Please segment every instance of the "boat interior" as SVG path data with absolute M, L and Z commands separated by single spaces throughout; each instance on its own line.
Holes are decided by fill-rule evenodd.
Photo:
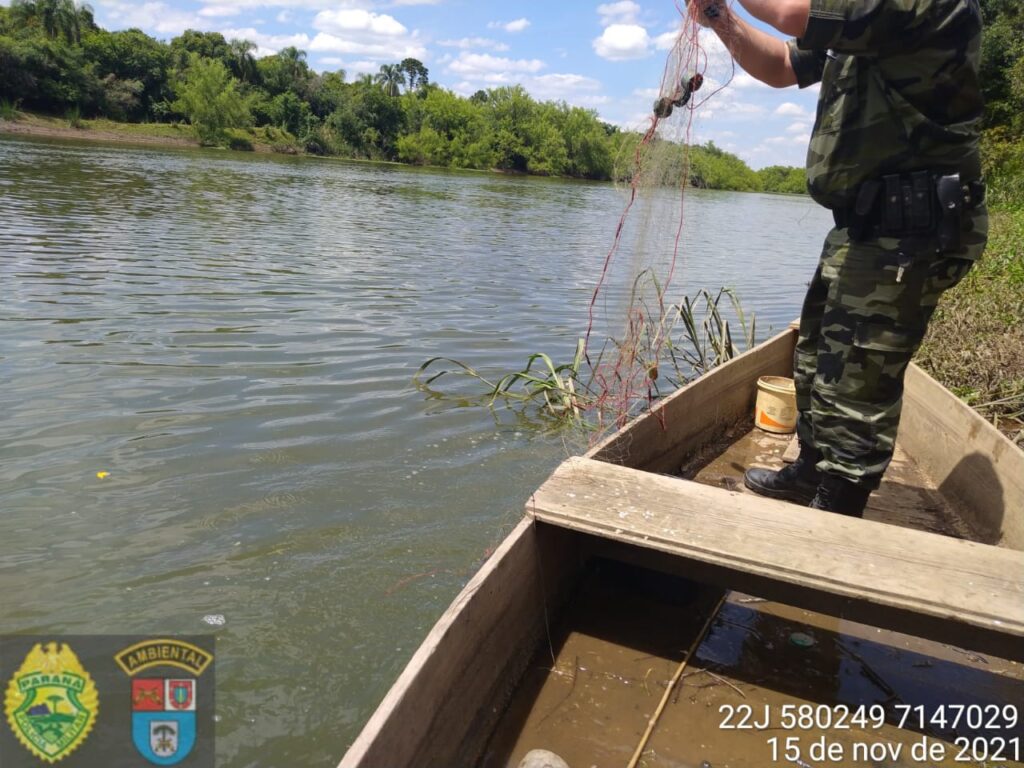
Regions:
M 758 498 L 742 487 L 742 473 L 748 465 L 779 466 L 793 455 L 792 438 L 752 428 L 757 377 L 790 375 L 795 332 L 789 331 L 701 378 L 581 457 L 570 459 L 527 501 L 525 517 L 442 617 L 340 765 L 369 766 L 387 753 L 394 765 L 518 766 L 530 750 L 550 750 L 572 767 L 633 766 L 764 768 L 773 765 L 821 766 L 1024 765 L 1024 693 L 1024 454 L 919 369 L 908 371 L 904 413 L 894 462 L 861 521 Z M 949 707 L 990 708 L 994 720 L 956 722 L 940 717 Z M 802 726 L 784 719 L 803 712 Z

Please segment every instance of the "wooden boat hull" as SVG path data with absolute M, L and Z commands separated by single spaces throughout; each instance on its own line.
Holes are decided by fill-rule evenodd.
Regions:
M 542 492 L 527 501 L 525 516 L 441 617 L 340 763 L 343 768 L 378 766 L 475 766 L 519 679 L 552 622 L 587 571 L 587 564 L 599 557 L 682 575 L 710 584 L 709 590 L 751 586 L 749 576 L 757 568 L 733 568 L 664 548 L 536 519 Z M 908 375 L 900 441 L 942 493 L 953 496 L 969 518 L 965 522 L 976 540 L 1001 547 L 1014 556 L 1024 549 L 1024 455 L 990 425 L 913 365 Z M 791 374 L 796 331 L 788 330 L 685 387 L 590 451 L 585 459 L 651 472 L 675 472 L 692 455 L 721 437 L 725 429 L 752 414 L 758 376 Z M 858 602 L 868 608 L 856 617 L 870 620 L 871 596 Z M 943 624 L 940 617 L 921 625 L 930 631 Z M 842 613 L 843 596 L 829 606 Z M 1024 558 L 1010 562 L 1022 566 L 1018 578 L 1024 575 Z M 753 586 L 775 583 L 753 580 Z

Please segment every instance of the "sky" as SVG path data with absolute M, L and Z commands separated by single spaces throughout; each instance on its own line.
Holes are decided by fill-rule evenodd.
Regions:
M 682 20 L 674 0 L 612 0 L 603 3 L 584 0 L 530 0 L 500 3 L 489 0 L 146 0 L 91 0 L 98 24 L 111 30 L 135 27 L 166 41 L 188 28 L 221 31 L 227 38 L 245 38 L 257 44 L 259 55 L 269 55 L 288 45 L 307 51 L 310 66 L 319 71 L 344 69 L 350 79 L 406 57 L 418 58 L 429 68 L 431 80 L 465 96 L 479 89 L 520 83 L 537 99 L 557 99 L 595 110 L 602 119 L 625 128 L 640 128 L 650 115 L 668 56 Z M 721 82 L 728 83 L 697 110 L 690 140 L 702 143 L 709 140 L 739 155 L 754 168 L 777 164 L 803 166 L 817 98 L 817 88 L 773 90 L 738 70 L 730 80 L 731 58 L 709 30 L 701 33 L 710 57 L 710 83 L 703 90 L 706 96 Z

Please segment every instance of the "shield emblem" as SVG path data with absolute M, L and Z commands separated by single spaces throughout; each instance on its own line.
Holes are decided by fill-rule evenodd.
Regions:
M 169 694 L 168 699 L 172 707 L 176 710 L 194 710 L 194 680 L 169 680 L 168 683 Z
M 4 712 L 17 740 L 36 757 L 50 764 L 62 759 L 83 743 L 98 716 L 99 696 L 94 683 L 69 646 L 58 642 L 35 644 L 8 684 L 4 702 Z
M 187 757 L 196 742 L 196 681 L 192 679 L 134 679 L 133 684 L 132 735 L 134 744 L 141 755 L 152 764 L 164 766 L 176 765 Z
M 178 725 L 176 721 L 154 720 L 149 722 L 150 740 L 150 750 L 159 757 L 168 758 L 175 756 L 179 748 Z

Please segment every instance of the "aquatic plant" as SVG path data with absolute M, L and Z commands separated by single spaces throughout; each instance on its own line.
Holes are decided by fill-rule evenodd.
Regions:
M 515 403 L 534 404 L 538 406 L 541 415 L 554 417 L 571 424 L 586 425 L 583 415 L 594 403 L 595 399 L 581 379 L 580 375 L 585 361 L 584 344 L 580 338 L 572 363 L 557 365 L 545 353 L 535 353 L 529 356 L 523 369 L 505 375 L 496 381 L 492 381 L 467 364 L 448 357 L 436 357 L 426 361 L 413 377 L 414 384 L 421 390 L 435 397 L 461 400 L 463 404 L 493 407 L 498 404 L 510 405 Z M 475 396 L 457 398 L 434 389 L 433 384 L 443 377 L 451 374 L 466 376 L 483 384 L 486 390 Z M 448 364 L 455 367 L 433 372 L 439 364 Z
M 630 322 L 643 324 L 643 328 L 629 327 L 623 335 L 632 340 L 630 348 L 612 338 L 593 359 L 588 356 L 584 339 L 579 339 L 571 363 L 557 364 L 545 353 L 530 354 L 524 368 L 493 380 L 461 360 L 439 356 L 426 361 L 412 378 L 415 386 L 433 398 L 449 400 L 465 406 L 512 407 L 533 417 L 591 431 L 600 430 L 606 425 L 620 423 L 658 399 L 756 345 L 756 320 L 752 314 L 749 320 L 733 290 L 724 287 L 716 293 L 703 289 L 660 312 L 638 312 Z M 483 390 L 469 396 L 436 389 L 436 382 L 451 375 L 464 376 L 483 385 Z M 626 398 L 609 393 L 613 387 L 642 391 Z M 735 330 L 728 317 L 730 308 L 739 327 Z M 643 275 L 634 280 L 634 291 L 643 279 Z

